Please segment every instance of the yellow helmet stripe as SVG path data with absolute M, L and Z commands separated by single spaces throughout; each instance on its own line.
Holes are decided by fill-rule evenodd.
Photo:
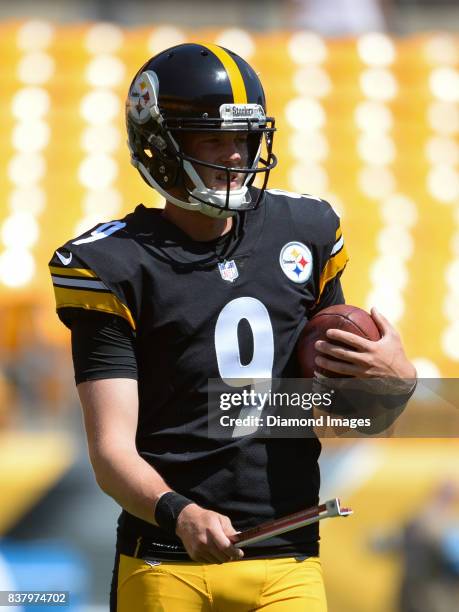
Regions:
M 215 55 L 222 63 L 228 75 L 233 93 L 234 103 L 237 104 L 247 104 L 247 94 L 243 78 L 240 70 L 236 62 L 227 51 L 217 45 L 211 44 L 201 44 Z

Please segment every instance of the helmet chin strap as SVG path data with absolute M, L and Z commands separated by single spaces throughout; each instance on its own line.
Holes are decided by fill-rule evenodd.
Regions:
M 151 175 L 147 168 L 139 160 L 132 156 L 131 161 L 132 165 L 138 169 L 151 187 L 160 193 L 168 202 L 185 209 L 201 213 L 214 218 L 218 218 L 222 219 L 232 217 L 236 212 L 236 210 L 218 208 L 199 201 L 194 199 L 190 196 L 189 201 L 182 200 L 174 196 L 161 187 L 161 186 Z M 207 190 L 213 193 L 219 193 L 211 190 Z M 226 191 L 225 194 L 225 201 L 226 199 Z M 200 191 L 197 192 L 201 195 Z
M 202 204 L 207 208 L 211 209 L 218 206 L 217 212 L 231 212 L 232 214 L 239 210 L 244 210 L 251 201 L 251 198 L 245 183 L 238 189 L 230 190 L 230 193 L 226 190 L 217 190 L 206 187 L 200 176 L 192 164 L 188 160 L 183 160 L 183 167 L 189 178 L 195 186 L 190 195 L 190 202 L 207 202 L 211 205 Z M 213 214 L 205 212 L 211 216 L 217 216 L 221 218 L 222 214 Z M 229 209 L 225 208 L 227 201 Z

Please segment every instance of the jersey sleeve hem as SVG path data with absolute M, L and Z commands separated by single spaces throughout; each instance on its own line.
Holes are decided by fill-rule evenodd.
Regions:
M 135 320 L 128 306 L 122 302 L 120 298 L 112 292 L 102 280 L 90 268 L 62 268 L 54 265 L 50 265 L 56 304 L 58 315 L 61 309 L 74 308 L 97 311 L 120 316 L 126 320 L 134 331 L 136 330 Z
M 58 292 L 55 287 L 56 301 L 56 310 L 59 316 L 60 310 L 67 308 L 77 308 L 85 310 L 88 310 L 110 314 L 121 317 L 128 322 L 134 332 L 136 328 L 135 322 L 128 308 L 122 303 L 112 293 L 105 293 L 104 300 L 105 304 L 89 305 L 91 304 L 83 304 L 80 302 L 65 302 L 58 298 Z
M 118 378 L 127 379 L 138 380 L 138 376 L 134 372 L 126 370 L 109 370 L 111 371 L 89 373 L 79 376 L 75 375 L 75 384 L 77 385 L 83 382 L 96 381 L 94 380 L 114 379 Z

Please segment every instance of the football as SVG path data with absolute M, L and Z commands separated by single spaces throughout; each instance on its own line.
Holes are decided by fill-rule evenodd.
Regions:
M 323 309 L 308 321 L 301 334 L 297 344 L 297 354 L 301 373 L 304 378 L 312 378 L 315 370 L 329 377 L 344 377 L 344 376 L 324 369 L 314 365 L 315 358 L 318 353 L 315 348 L 315 341 L 320 340 L 327 340 L 326 331 L 333 328 L 343 330 L 360 336 L 373 341 L 379 340 L 381 336 L 378 327 L 369 313 L 358 307 L 346 304 L 340 304 Z M 334 359 L 330 355 L 327 359 Z

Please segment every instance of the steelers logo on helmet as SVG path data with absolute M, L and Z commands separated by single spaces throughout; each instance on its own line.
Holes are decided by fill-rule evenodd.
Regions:
M 141 73 L 135 80 L 130 89 L 127 102 L 129 112 L 133 120 L 140 124 L 146 123 L 150 118 L 159 116 L 159 110 L 157 105 L 159 84 L 157 75 L 152 71 L 147 71 Z
M 313 258 L 310 249 L 305 245 L 303 243 L 294 241 L 285 244 L 280 253 L 280 266 L 285 275 L 292 281 L 296 283 L 304 283 L 310 278 L 313 267 Z

